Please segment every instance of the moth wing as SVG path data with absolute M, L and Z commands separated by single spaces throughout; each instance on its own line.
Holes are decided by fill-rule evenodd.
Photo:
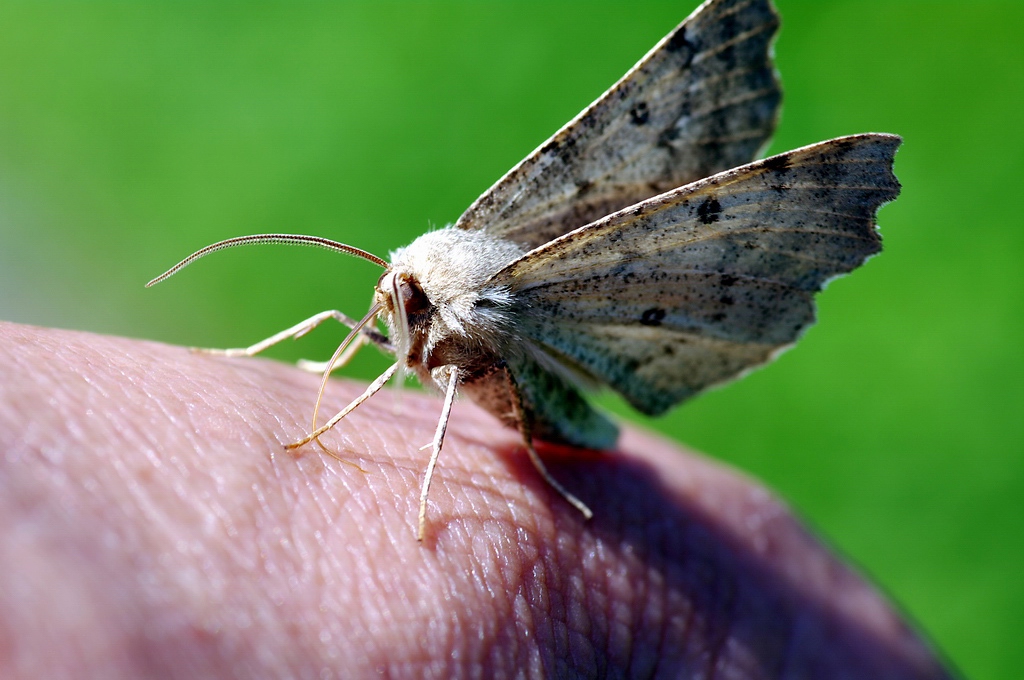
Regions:
M 526 338 L 536 352 L 610 385 L 643 413 L 658 414 L 702 390 L 770 360 L 781 349 L 793 343 L 814 320 L 813 295 L 831 278 L 852 271 L 882 247 L 875 225 L 876 209 L 897 196 L 901 187 L 892 172 L 893 157 L 901 139 L 895 135 L 865 134 L 830 140 L 730 170 L 661 195 L 583 227 L 524 255 L 494 275 L 490 281 L 513 292 L 517 336 Z
M 753 160 L 774 130 L 781 93 L 771 60 L 770 46 L 780 21 L 768 0 L 708 0 L 657 45 L 614 86 L 516 166 L 471 205 L 455 224 L 462 229 L 480 229 L 531 249 L 622 208 L 668 190 Z

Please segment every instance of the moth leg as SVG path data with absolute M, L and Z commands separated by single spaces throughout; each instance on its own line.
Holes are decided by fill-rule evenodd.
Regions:
M 352 358 L 360 348 L 368 343 L 372 343 L 385 353 L 392 355 L 396 354 L 395 349 L 386 336 L 372 329 L 363 328 L 353 345 L 345 350 L 334 363 L 332 368 L 331 373 L 345 366 Z M 297 360 L 296 366 L 301 370 L 322 375 L 330 363 L 329 361 L 315 361 L 304 359 Z
M 300 440 L 286 445 L 285 449 L 295 449 L 317 438 L 334 426 L 357 407 L 381 389 L 394 374 L 400 365 L 396 362 L 370 384 L 363 393 L 322 426 L 318 428 Z
M 331 373 L 345 366 L 362 346 L 369 342 L 365 334 L 360 334 L 340 356 L 333 364 L 329 361 L 324 361 L 320 362 L 303 359 L 299 360 L 296 365 L 301 370 L 322 375 L 330 367 Z
M 509 388 L 515 418 L 530 460 L 543 479 L 553 488 L 570 504 L 574 507 L 588 520 L 594 515 L 588 506 L 562 486 L 549 472 L 533 446 L 532 441 L 531 425 L 526 417 L 521 392 L 511 372 L 507 366 L 502 366 Z
M 359 322 L 336 310 L 329 310 L 317 314 L 264 340 L 245 348 L 215 349 L 196 348 L 192 351 L 223 356 L 236 357 L 244 356 L 251 357 L 289 338 L 297 339 L 305 335 L 327 320 L 332 318 L 350 328 L 357 326 Z M 379 346 L 391 347 L 385 336 L 370 329 L 361 332 L 361 337 L 365 337 Z
M 432 443 L 432 451 L 424 477 L 420 497 L 418 519 L 417 540 L 423 542 L 425 535 L 427 501 L 431 480 L 442 446 L 450 414 L 457 391 L 459 372 L 457 367 L 451 366 L 449 370 L 449 374 L 444 403 Z

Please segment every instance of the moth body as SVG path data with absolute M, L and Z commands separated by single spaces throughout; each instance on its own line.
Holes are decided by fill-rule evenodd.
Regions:
M 605 450 L 615 444 L 618 428 L 585 401 L 582 391 L 608 386 L 644 414 L 658 415 L 709 388 L 745 374 L 793 344 L 815 320 L 814 296 L 831 279 L 850 272 L 882 249 L 875 221 L 877 209 L 900 193 L 892 168 L 899 136 L 871 133 L 832 139 L 757 161 L 775 128 L 782 94 L 770 49 L 780 22 L 770 0 L 706 0 L 612 87 L 483 193 L 451 226 L 425 234 L 392 254 L 390 262 L 348 245 L 313 236 L 269 234 L 231 238 L 199 250 L 147 285 L 162 281 L 200 257 L 223 248 L 256 243 L 310 244 L 361 257 L 383 267 L 369 312 L 358 322 L 335 310 L 323 312 L 250 347 L 222 353 L 251 356 L 284 339 L 300 337 L 331 317 L 353 329 L 324 368 L 310 433 L 289 448 L 315 440 L 403 370 L 445 394 L 420 497 L 418 536 L 423 539 L 429 486 L 456 394 L 466 395 L 520 433 L 527 454 L 545 480 L 587 517 L 591 511 L 549 475 L 533 447 L 534 438 Z M 395 356 L 395 363 L 325 425 L 317 426 L 317 411 L 329 374 L 368 342 Z M 388 334 L 374 328 L 379 319 Z
M 381 316 L 396 347 L 399 359 L 425 383 L 444 387 L 447 378 L 435 376 L 432 372 L 447 366 L 460 366 L 472 374 L 502 355 L 509 345 L 508 336 L 513 330 L 509 313 L 512 302 L 510 293 L 506 286 L 487 284 L 488 279 L 505 265 L 523 254 L 522 248 L 510 242 L 478 232 L 467 232 L 449 227 L 422 235 L 409 245 L 392 253 L 390 270 L 381 277 L 375 291 L 375 300 L 381 304 Z
M 594 381 L 571 368 L 566 359 L 556 360 L 534 340 L 521 335 L 518 328 L 530 311 L 517 302 L 509 285 L 492 282 L 493 276 L 527 253 L 522 246 L 486 233 L 447 227 L 421 236 L 409 245 L 391 253 L 391 267 L 379 280 L 374 294 L 399 361 L 424 384 L 445 391 L 453 369 L 458 370 L 458 389 L 509 426 L 519 427 L 518 416 L 527 420 L 535 436 L 546 440 L 596 448 L 607 448 L 615 444 L 617 428 L 591 408 L 580 393 L 579 386 Z M 506 370 L 511 371 L 521 393 L 521 415 L 517 416 Z

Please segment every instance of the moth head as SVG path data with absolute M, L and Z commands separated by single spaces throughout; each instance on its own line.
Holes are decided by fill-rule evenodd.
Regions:
M 409 273 L 389 269 L 379 279 L 375 289 L 375 302 L 380 303 L 383 314 L 389 317 L 403 316 L 406 321 L 404 325 L 416 325 L 423 322 L 432 309 L 432 305 L 415 276 Z
M 408 354 L 411 343 L 411 335 L 418 330 L 422 330 L 428 323 L 432 312 L 433 306 L 415 275 L 406 271 L 390 267 L 380 278 L 375 288 L 374 303 L 379 307 L 381 317 L 390 330 L 398 355 L 403 356 Z

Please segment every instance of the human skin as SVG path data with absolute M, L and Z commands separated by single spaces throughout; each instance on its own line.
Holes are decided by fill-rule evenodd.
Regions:
M 419 393 L 377 394 L 321 439 L 350 466 L 311 446 L 289 453 L 282 446 L 306 433 L 318 377 L 263 359 L 228 359 L 149 342 L 0 323 L 0 678 L 124 677 L 511 677 L 947 678 L 951 673 L 885 599 L 806 530 L 788 509 L 756 483 L 694 453 L 626 427 L 617 450 L 599 453 L 540 446 L 553 475 L 595 510 L 589 522 L 542 482 L 512 432 L 469 402 L 456 403 L 431 491 L 425 542 L 415 540 L 419 488 L 441 401 Z M 324 413 L 335 411 L 363 390 L 361 385 L 333 379 L 325 394 Z

